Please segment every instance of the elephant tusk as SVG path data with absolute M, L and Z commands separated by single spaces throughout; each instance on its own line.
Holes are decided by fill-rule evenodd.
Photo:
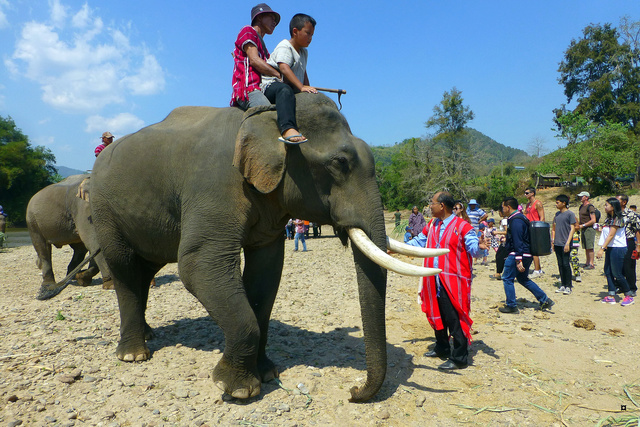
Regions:
M 400 254 L 410 256 L 426 258 L 427 257 L 434 257 L 446 254 L 449 252 L 449 249 L 431 249 L 419 247 L 411 246 L 393 239 L 387 236 L 387 248 L 391 251 Z
M 382 267 L 400 274 L 411 276 L 421 276 L 419 277 L 431 276 L 439 274 L 442 270 L 438 269 L 422 267 L 406 263 L 390 256 L 375 245 L 361 229 L 357 228 L 348 228 L 347 232 L 351 240 L 366 256 L 377 264 Z

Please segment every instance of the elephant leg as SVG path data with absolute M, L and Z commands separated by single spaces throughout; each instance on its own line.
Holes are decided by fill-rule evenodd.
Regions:
M 274 364 L 267 356 L 265 350 L 268 339 L 268 329 L 272 309 L 279 287 L 283 267 L 284 253 L 284 236 L 270 245 L 255 249 L 245 249 L 245 265 L 243 277 L 243 281 L 250 305 L 254 312 L 260 329 L 260 338 L 258 350 L 258 370 L 264 383 L 278 377 L 278 372 Z
M 216 242 L 206 245 L 201 245 L 197 250 L 189 250 L 182 244 L 179 262 L 181 278 L 187 289 L 201 302 L 215 322 L 219 325 L 225 335 L 225 348 L 222 358 L 213 370 L 213 379 L 217 387 L 236 398 L 249 398 L 260 394 L 261 381 L 257 366 L 260 331 L 256 317 L 249 303 L 241 278 L 239 249 L 221 253 L 220 244 Z
M 69 245 L 73 250 L 73 255 L 71 260 L 67 268 L 67 275 L 77 267 L 84 259 L 88 251 L 83 243 L 73 243 Z
M 76 279 L 81 286 L 87 286 L 91 285 L 93 277 L 100 271 L 98 266 L 94 260 L 89 261 L 89 267 L 85 270 L 81 271 L 80 273 L 76 274 Z
M 55 279 L 53 271 L 51 258 L 52 256 L 52 250 L 51 246 L 40 232 L 32 230 L 30 226 L 30 237 L 38 258 L 36 262 L 37 267 L 41 270 L 42 276 L 42 285 L 55 284 Z
M 151 329 L 146 322 L 145 317 L 150 281 L 161 267 L 140 258 L 130 251 L 121 250 L 119 257 L 110 259 L 115 262 L 109 264 L 111 270 L 119 305 L 121 325 L 120 330 L 120 340 L 115 353 L 119 359 L 127 362 L 148 360 L 151 355 L 145 341 L 151 337 Z

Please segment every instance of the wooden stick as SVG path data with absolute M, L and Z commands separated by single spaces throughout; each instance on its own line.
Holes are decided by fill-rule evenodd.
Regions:
M 346 94 L 347 92 L 346 90 L 342 89 L 337 89 L 323 88 L 312 86 L 319 91 L 329 92 L 331 93 Z

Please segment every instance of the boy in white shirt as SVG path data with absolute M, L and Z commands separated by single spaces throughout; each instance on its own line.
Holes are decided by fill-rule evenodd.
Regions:
M 267 98 L 271 103 L 275 103 L 277 112 L 279 129 L 283 137 L 278 139 L 285 143 L 297 145 L 308 141 L 298 130 L 295 114 L 295 93 L 300 92 L 317 93 L 316 89 L 310 86 L 306 70 L 308 55 L 307 47 L 311 43 L 315 28 L 316 22 L 313 18 L 305 14 L 295 14 L 291 20 L 290 27 L 291 40 L 284 40 L 277 45 L 267 62 L 272 66 L 280 71 L 286 83 L 279 82 L 277 78 L 265 76 L 262 79 L 261 88 Z

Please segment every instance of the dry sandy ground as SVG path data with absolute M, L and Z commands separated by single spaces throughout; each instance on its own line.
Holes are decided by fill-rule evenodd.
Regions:
M 496 264 L 476 267 L 472 296 L 473 340 L 471 367 L 451 373 L 437 371 L 441 361 L 422 357 L 434 342 L 433 333 L 416 303 L 417 280 L 389 273 L 387 300 L 387 332 L 389 363 L 387 378 L 375 401 L 364 404 L 349 404 L 349 388 L 365 378 L 364 348 L 353 260 L 350 250 L 345 251 L 336 238 L 308 239 L 309 252 L 292 252 L 293 241 L 287 241 L 287 255 L 280 293 L 273 312 L 268 352 L 281 371 L 281 384 L 265 384 L 259 397 L 243 402 L 222 395 L 209 376 L 224 347 L 223 335 L 193 296 L 182 287 L 175 264 L 166 266 L 157 277 L 158 288 L 151 289 L 147 320 L 157 335 L 149 344 L 153 358 L 143 363 L 123 363 L 113 355 L 118 338 L 119 316 L 114 291 L 103 291 L 97 278 L 91 287 L 70 286 L 51 301 L 35 301 L 41 278 L 35 266 L 35 251 L 30 247 L 13 248 L 0 254 L 0 423 L 4 425 L 200 426 L 205 425 L 298 426 L 449 426 L 462 424 L 493 425 L 593 425 L 610 416 L 617 419 L 639 413 L 640 391 L 638 352 L 640 303 L 627 307 L 599 303 L 606 285 L 600 261 L 595 271 L 587 271 L 571 296 L 555 294 L 555 259 L 548 257 L 542 261 L 547 275 L 537 282 L 557 303 L 550 312 L 539 312 L 531 294 L 519 286 L 520 314 L 500 314 L 496 309 L 504 297 L 501 282 L 488 279 Z M 53 250 L 57 277 L 62 278 L 71 255 L 70 249 Z M 573 326 L 581 318 L 596 323 L 593 331 Z

